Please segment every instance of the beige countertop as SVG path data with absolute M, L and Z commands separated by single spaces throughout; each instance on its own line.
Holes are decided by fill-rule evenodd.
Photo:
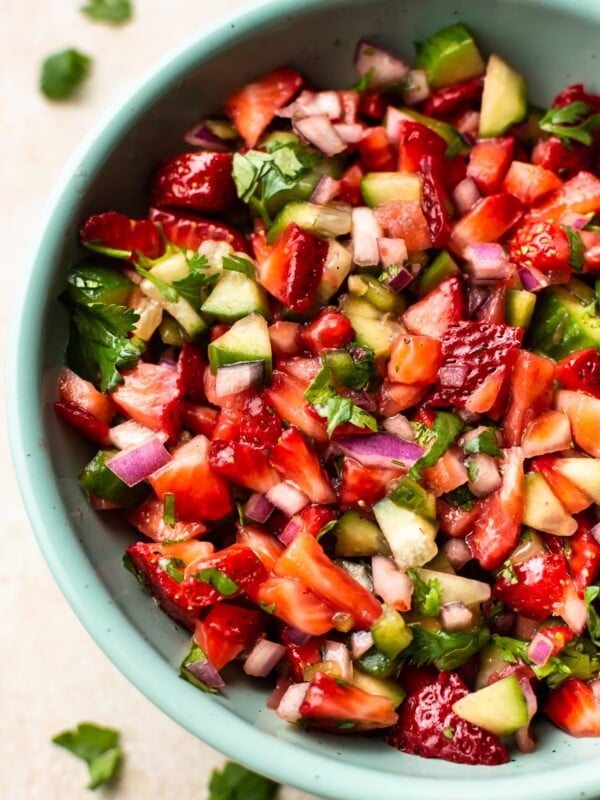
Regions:
M 10 462 L 6 425 L 0 426 L 0 506 L 3 522 L 0 531 L 0 773 L 1 800 L 85 800 L 93 797 L 122 800 L 204 799 L 210 771 L 225 759 L 192 736 L 154 707 L 121 675 L 84 630 L 62 596 L 42 559 L 27 519 Z M 3 0 L 0 21 L 0 208 L 2 291 L 0 295 L 0 345 L 5 353 L 11 302 L 48 196 L 70 153 L 94 123 L 159 55 L 222 13 L 241 5 L 240 0 L 134 0 L 135 20 L 118 28 L 89 21 L 78 9 L 84 0 L 18 0 Z M 53 735 L 85 719 L 120 729 L 127 758 L 117 788 L 88 792 L 85 765 L 50 742 Z M 72 45 L 95 58 L 92 76 L 77 101 L 58 104 L 47 102 L 37 90 L 39 68 L 44 56 Z M 279 800 L 310 800 L 309 795 L 284 787 Z M 4 398 L 4 375 L 0 394 Z

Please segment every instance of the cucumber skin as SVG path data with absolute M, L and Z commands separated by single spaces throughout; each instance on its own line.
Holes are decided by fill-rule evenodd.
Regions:
M 472 36 L 464 26 L 459 23 L 449 26 L 439 31 L 426 40 L 420 48 L 416 58 L 415 67 L 425 69 L 427 73 L 428 81 L 432 88 L 437 88 L 478 76 L 483 73 L 485 65 Z
M 596 331 L 583 320 L 583 324 L 570 311 L 567 304 L 576 304 L 576 300 L 569 298 L 566 291 L 557 287 L 538 297 L 535 312 L 528 332 L 526 346 L 533 351 L 557 360 L 561 359 L 581 349 L 593 348 L 600 349 L 600 318 L 596 318 L 595 325 Z

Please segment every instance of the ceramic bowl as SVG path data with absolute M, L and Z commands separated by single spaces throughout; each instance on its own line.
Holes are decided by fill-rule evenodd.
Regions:
M 88 448 L 55 417 L 52 404 L 67 337 L 67 316 L 58 299 L 69 266 L 79 255 L 78 228 L 89 214 L 114 208 L 134 216 L 146 212 L 148 178 L 158 161 L 181 150 L 183 133 L 203 114 L 215 111 L 234 88 L 285 62 L 296 67 L 324 89 L 353 84 L 352 55 L 357 39 L 370 38 L 413 58 L 413 43 L 458 20 L 468 24 L 484 52 L 496 51 L 528 78 L 530 98 L 543 107 L 562 86 L 580 80 L 600 90 L 600 2 L 596 0 L 316 0 L 271 0 L 250 6 L 195 35 L 161 60 L 89 137 L 68 167 L 52 198 L 42 234 L 23 279 L 13 322 L 7 370 L 9 422 L 14 460 L 25 503 L 40 546 L 65 596 L 97 643 L 136 687 L 173 719 L 223 754 L 269 776 L 323 797 L 350 800 L 411 798 L 457 800 L 469 797 L 565 800 L 600 795 L 600 739 L 575 740 L 548 725 L 541 725 L 539 749 L 532 755 L 515 755 L 506 766 L 473 767 L 403 755 L 375 739 L 358 736 L 331 737 L 306 732 L 283 722 L 264 706 L 266 692 L 261 683 L 233 675 L 222 698 L 205 695 L 178 677 L 178 665 L 186 650 L 189 637 L 161 612 L 120 564 L 124 548 L 133 540 L 132 531 L 110 517 L 89 509 L 75 478 L 90 455 Z

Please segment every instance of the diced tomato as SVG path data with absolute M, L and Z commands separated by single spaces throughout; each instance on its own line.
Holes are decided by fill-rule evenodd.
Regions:
M 543 475 L 553 492 L 558 498 L 569 514 L 574 514 L 584 510 L 592 504 L 592 499 L 568 479 L 561 474 L 555 467 L 560 462 L 560 458 L 554 457 L 543 456 L 534 459 L 530 464 L 530 469 L 534 471 L 538 471 Z
M 254 148 L 262 134 L 274 118 L 276 111 L 286 105 L 303 86 L 303 78 L 298 72 L 288 67 L 281 67 L 256 80 L 245 85 L 231 94 L 224 104 L 225 110 L 249 148 Z
M 600 735 L 600 694 L 597 681 L 590 685 L 577 678 L 573 678 L 566 681 L 557 688 L 553 689 L 544 708 L 545 713 L 552 721 L 556 725 L 570 735 L 576 737 L 595 737 Z
M 565 182 L 562 186 L 546 196 L 543 200 L 532 207 L 526 217 L 526 221 L 558 221 L 568 211 L 583 214 L 600 211 L 600 179 L 590 172 L 582 171 Z
M 398 480 L 403 471 L 396 469 L 390 469 L 366 467 L 353 458 L 345 457 L 342 466 L 341 485 L 339 489 L 340 507 L 342 511 L 353 508 L 359 511 L 369 510 L 374 503 L 386 496 L 391 485 Z
M 517 355 L 516 360 L 512 373 L 508 404 L 503 424 L 504 437 L 506 445 L 510 447 L 519 444 L 524 430 L 528 423 L 551 406 L 555 373 L 555 364 L 547 358 L 532 353 L 526 350 L 520 350 Z
M 304 328 L 301 335 L 304 343 L 314 355 L 321 356 L 324 351 L 330 349 L 340 349 L 351 342 L 354 337 L 354 332 L 350 320 L 343 313 L 330 309 L 324 309 Z
M 382 613 L 381 603 L 366 589 L 341 568 L 336 565 L 328 558 L 320 545 L 312 535 L 304 533 L 295 537 L 275 565 L 274 572 L 281 577 L 295 578 L 326 602 L 335 608 L 349 615 L 354 621 L 355 626 L 370 628 L 373 623 Z
M 598 422 L 600 411 L 600 399 L 580 392 L 565 389 L 556 391 L 554 398 L 554 407 L 558 410 L 564 412 L 569 419 L 574 442 L 587 453 L 595 458 L 600 458 L 600 440 L 598 436 Z
M 149 478 L 151 484 L 160 500 L 164 502 L 165 494 L 173 494 L 175 501 L 175 511 L 177 519 L 192 521 L 217 520 L 229 514 L 233 510 L 227 482 L 212 469 L 208 461 L 210 442 L 205 436 L 198 435 L 174 451 L 172 460 Z
M 418 201 L 404 200 L 393 200 L 378 206 L 374 209 L 375 218 L 382 228 L 386 235 L 392 238 L 403 238 L 409 253 L 424 250 L 432 246 L 432 240 L 429 226 L 421 205 Z
M 337 606 L 330 605 L 312 591 L 301 581 L 291 577 L 283 577 L 271 576 L 264 581 L 257 590 L 257 597 L 263 608 L 267 610 L 273 609 L 274 614 L 288 624 L 309 635 L 316 636 L 326 633 L 335 627 L 335 619 L 338 612 Z
M 124 510 L 124 514 L 127 520 L 143 534 L 155 542 L 169 541 L 174 542 L 201 537 L 209 529 L 201 522 L 193 521 L 188 523 L 177 519 L 174 524 L 167 523 L 164 518 L 165 512 L 164 504 L 155 495 L 151 495 L 137 508 Z M 210 545 L 212 551 L 214 545 Z
M 216 213 L 226 211 L 235 206 L 237 197 L 232 175 L 232 154 L 204 151 L 182 153 L 169 159 L 161 165 L 154 176 L 152 188 L 152 202 L 157 206 L 184 208 L 205 212 Z
M 113 393 L 112 397 L 119 409 L 129 417 L 153 430 L 166 432 L 171 442 L 175 441 L 181 427 L 183 386 L 180 372 L 170 366 L 140 361 L 134 369 L 122 373 L 123 381 Z
M 513 564 L 510 573 L 504 571 L 500 573 L 493 588 L 493 594 L 510 608 L 528 618 L 540 621 L 545 619 L 557 610 L 563 598 L 568 579 L 566 560 L 562 554 L 550 553 L 539 553 L 523 561 Z
M 436 382 L 438 370 L 443 360 L 440 342 L 436 339 L 427 336 L 410 334 L 401 334 L 393 340 L 387 372 L 390 381 L 413 385 L 428 385 Z
M 188 430 L 195 434 L 201 434 L 209 438 L 212 437 L 219 413 L 215 408 L 191 402 L 191 401 L 184 399 L 183 403 L 182 420 L 183 426 Z
M 301 719 L 311 727 L 338 733 L 353 731 L 363 731 L 389 727 L 397 721 L 398 716 L 395 711 L 393 701 L 388 696 L 371 694 L 355 686 L 342 684 L 334 678 L 322 672 L 317 672 L 310 684 L 300 708 Z
M 478 141 L 471 150 L 467 170 L 467 176 L 472 178 L 476 183 L 480 191 L 485 195 L 490 195 L 499 191 L 512 159 L 514 148 L 514 138 L 510 136 L 485 139 Z
M 366 131 L 359 142 L 358 147 L 361 158 L 365 166 L 368 171 L 392 171 L 396 168 L 397 157 L 395 148 L 388 135 L 386 128 L 382 127 L 370 127 Z
M 269 465 L 269 461 L 263 450 L 245 442 L 227 441 L 213 439 L 208 454 L 209 463 L 214 472 L 223 476 L 235 483 L 256 492 L 264 493 L 281 481 L 278 473 Z
M 466 315 L 465 309 L 464 292 L 461 282 L 458 277 L 452 276 L 446 279 L 424 297 L 412 305 L 404 312 L 402 319 L 405 325 L 411 333 L 431 337 L 439 340 L 449 326 L 464 320 Z
M 516 546 L 520 535 L 524 502 L 523 489 L 524 479 L 522 450 L 516 446 L 503 451 L 504 457 L 501 466 L 503 482 L 499 489 L 489 495 L 481 501 L 480 512 L 471 532 L 467 535 L 466 539 L 474 558 L 478 559 L 483 569 L 494 569 L 500 565 Z
M 305 438 L 295 426 L 291 426 L 283 432 L 278 443 L 271 449 L 270 461 L 277 471 L 281 473 L 282 477 L 295 483 L 309 498 L 313 503 L 322 504 L 335 503 L 336 496 L 328 477 L 320 462 L 316 452 Z
M 121 213 L 111 211 L 92 216 L 86 221 L 81 230 L 81 238 L 84 245 L 92 250 L 107 251 L 119 251 L 130 254 L 126 258 L 135 258 L 138 252 L 147 258 L 156 259 L 164 253 L 164 245 L 157 227 L 151 220 L 134 220 Z
M 280 418 L 297 427 L 317 442 L 322 443 L 328 441 L 326 422 L 312 412 L 312 408 L 305 399 L 304 394 L 310 382 L 274 369 L 270 386 L 265 391 L 265 395 L 269 404 L 273 407 Z
M 556 369 L 556 379 L 567 389 L 586 393 L 600 399 L 600 353 L 594 348 L 588 348 L 571 354 L 560 361 Z
M 250 249 L 247 239 L 236 229 L 222 222 L 205 218 L 189 213 L 170 211 L 160 208 L 150 208 L 148 214 L 149 219 L 154 223 L 159 223 L 165 237 L 168 241 L 185 250 L 197 251 L 202 243 L 209 240 L 226 242 L 232 246 L 234 250 L 249 253 Z
M 450 240 L 449 246 L 458 256 L 463 256 L 465 248 L 471 244 L 479 243 L 496 242 L 520 220 L 523 214 L 524 208 L 520 200 L 513 195 L 506 192 L 492 194 L 479 200 L 469 211 L 454 223 Z
M 250 649 L 257 640 L 264 632 L 265 627 L 263 614 L 259 611 L 224 602 L 211 607 L 205 615 L 196 623 L 194 635 L 194 639 L 206 655 L 211 664 L 218 670 L 236 658 L 245 650 Z
M 267 570 L 271 571 L 275 563 L 284 550 L 283 546 L 274 534 L 263 528 L 257 525 L 244 525 L 243 527 L 239 527 L 236 536 L 236 542 L 244 545 L 250 548 L 259 558 Z
M 510 165 L 502 183 L 502 190 L 516 196 L 525 206 L 529 207 L 546 195 L 562 186 L 562 182 L 555 172 L 538 165 L 522 161 L 513 160 Z

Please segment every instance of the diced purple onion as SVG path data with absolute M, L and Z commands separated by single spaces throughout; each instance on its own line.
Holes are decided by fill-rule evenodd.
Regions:
M 219 689 L 225 686 L 223 679 L 212 663 L 206 658 L 191 662 L 186 662 L 184 666 L 192 675 L 202 683 L 211 688 Z
M 163 431 L 156 432 L 142 424 L 130 419 L 111 427 L 109 431 L 109 440 L 112 445 L 118 449 L 122 450 L 139 445 L 148 438 L 155 436 L 163 443 L 167 441 L 168 437 L 167 433 Z
M 330 640 L 326 640 L 323 645 L 323 661 L 334 662 L 338 665 L 340 672 L 339 677 L 351 683 L 353 675 L 353 667 L 349 651 L 345 643 Z
M 292 125 L 295 131 L 327 156 L 332 156 L 342 152 L 346 149 L 346 143 L 339 135 L 336 131 L 329 117 L 323 114 L 316 114 L 300 118 L 293 118 Z
M 502 478 L 496 461 L 494 457 L 485 453 L 477 453 L 469 457 L 469 462 L 474 465 L 473 470 L 475 477 L 468 485 L 471 492 L 477 497 L 484 497 L 500 488 L 502 484 Z
M 457 538 L 449 538 L 442 546 L 442 550 L 456 571 L 460 570 L 466 563 L 472 559 L 472 554 L 470 548 L 463 539 Z
M 393 265 L 401 266 L 408 258 L 408 253 L 406 243 L 403 238 L 380 237 L 377 240 L 379 259 L 385 269 Z
M 383 88 L 401 84 L 410 72 L 410 67 L 408 63 L 387 51 L 364 40 L 359 40 L 354 59 L 354 63 L 358 76 L 362 77 L 370 72 L 369 88 L 374 89 Z
M 231 150 L 231 144 L 218 136 L 207 126 L 206 121 L 201 121 L 195 125 L 185 134 L 184 139 L 189 145 L 200 147 L 206 150 L 217 152 L 227 152 Z
M 489 290 L 471 283 L 468 302 L 468 312 L 470 318 L 474 318 L 479 311 L 483 308 L 489 297 Z
M 442 366 L 438 372 L 438 380 L 441 386 L 450 387 L 460 387 L 464 385 L 468 371 L 467 365 L 457 364 L 450 364 L 448 365 Z
M 463 630 L 470 630 L 473 626 L 473 612 L 463 603 L 458 601 L 443 604 L 440 608 L 440 617 L 443 628 L 450 633 Z
M 313 92 L 309 90 L 303 90 L 301 93 L 293 102 L 276 112 L 277 117 L 291 119 L 305 117 L 315 115 L 324 115 L 333 120 L 341 119 L 343 111 L 341 101 L 339 95 L 336 91 L 329 91 Z
M 244 507 L 244 515 L 253 521 L 263 524 L 267 522 L 274 510 L 274 506 L 267 499 L 263 493 L 254 492 L 247 501 Z
M 576 635 L 581 635 L 587 624 L 588 618 L 587 606 L 583 598 L 580 597 L 577 591 L 572 584 L 566 587 L 560 606 L 556 608 L 556 614 L 562 617 L 567 624 Z
M 266 677 L 274 668 L 286 653 L 286 647 L 280 644 L 266 639 L 261 638 L 256 643 L 249 654 L 244 663 L 243 669 L 246 674 L 255 677 Z
M 452 200 L 456 210 L 459 215 L 464 214 L 471 209 L 482 196 L 474 179 L 470 177 L 466 177 L 455 186 L 452 194 Z
M 549 282 L 543 273 L 535 267 L 523 267 L 518 270 L 519 278 L 525 290 L 532 292 L 536 292 L 548 286 Z
M 467 263 L 467 268 L 474 282 L 480 284 L 487 284 L 506 279 L 511 276 L 512 268 L 504 249 L 499 243 L 477 243 L 465 247 L 464 256 Z
M 336 195 L 340 188 L 340 182 L 329 175 L 325 173 L 321 177 L 315 187 L 309 199 L 313 203 L 323 205 L 325 205 L 331 201 Z
M 414 121 L 409 114 L 391 106 L 389 106 L 386 112 L 385 121 L 385 126 L 388 137 L 391 142 L 398 142 L 400 134 L 400 123 L 404 121 L 414 122 Z
M 374 555 L 371 560 L 374 591 L 389 605 L 401 611 L 408 611 L 411 607 L 414 585 L 407 573 L 399 569 L 392 559 L 383 555 Z
M 106 466 L 126 484 L 131 487 L 139 483 L 165 465 L 171 460 L 171 456 L 158 436 L 152 436 L 139 444 L 122 451 L 106 460 Z
M 310 684 L 306 681 L 301 683 L 291 684 L 282 697 L 276 711 L 277 715 L 288 722 L 298 722 L 301 718 L 300 708 L 303 702 Z
M 590 530 L 590 532 L 596 542 L 600 545 L 600 522 L 597 522 Z
M 399 266 L 395 275 L 385 280 L 385 285 L 393 291 L 399 293 L 413 280 L 413 273 L 405 266 Z
M 302 530 L 302 524 L 299 517 L 293 516 L 287 523 L 279 535 L 279 539 L 286 548 Z
M 261 360 L 238 362 L 221 366 L 217 370 L 215 384 L 215 396 L 222 397 L 237 393 L 261 384 L 264 380 L 265 372 L 265 361 Z
M 395 466 L 392 462 L 399 462 L 408 467 L 412 466 L 424 453 L 424 448 L 415 443 L 389 433 L 383 433 L 363 434 L 340 437 L 334 440 L 335 447 L 343 454 L 354 458 L 365 466 L 391 468 Z
M 310 635 L 290 625 L 284 625 L 281 631 L 280 638 L 283 645 L 292 645 L 301 646 L 307 643 L 310 638 Z
M 351 390 L 346 390 L 344 393 L 345 396 L 352 400 L 353 404 L 370 413 L 375 413 L 377 409 L 377 405 L 374 399 L 364 390 L 357 391 Z
M 553 645 L 550 639 L 540 632 L 538 632 L 533 637 L 527 648 L 527 656 L 531 662 L 539 666 L 544 666 L 553 654 Z
M 403 92 L 403 98 L 406 105 L 410 106 L 415 105 L 427 99 L 430 95 L 430 88 L 428 83 L 426 70 L 412 69 L 408 74 L 408 78 L 409 88 Z
M 382 237 L 382 231 L 372 209 L 365 206 L 352 207 L 352 255 L 354 263 L 360 266 L 376 266 L 379 262 L 379 256 L 378 239 Z
M 175 350 L 176 349 L 172 346 L 164 350 L 159 358 L 158 363 L 162 366 L 168 367 L 172 369 L 177 369 L 177 356 Z
M 476 145 L 480 124 L 480 113 L 476 111 L 471 110 L 462 114 L 457 123 L 456 127 L 459 132 L 467 141 L 470 146 Z
M 571 211 L 567 211 L 560 217 L 559 222 L 560 225 L 569 227 L 579 231 L 586 227 L 593 216 L 593 213 L 586 215 Z
M 292 517 L 304 508 L 310 501 L 308 497 L 299 489 L 289 481 L 283 481 L 270 488 L 265 496 L 269 502 L 288 516 Z
M 374 646 L 374 642 L 373 637 L 370 631 L 366 630 L 361 630 L 355 631 L 350 635 L 350 644 L 353 659 L 358 659 Z

